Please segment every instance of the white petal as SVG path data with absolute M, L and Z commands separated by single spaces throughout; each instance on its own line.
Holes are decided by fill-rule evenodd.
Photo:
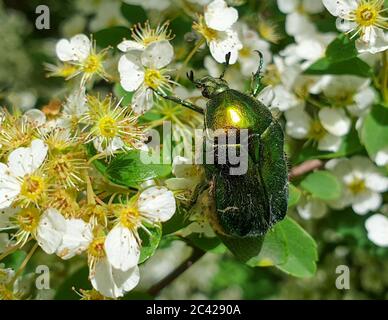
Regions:
M 286 33 L 292 36 L 303 36 L 301 35 L 307 36 L 312 35 L 316 33 L 316 29 L 315 25 L 311 22 L 307 16 L 299 13 L 300 12 L 294 12 L 292 13 L 287 15 L 286 20 Z
M 118 64 L 118 68 L 120 75 L 120 81 L 121 85 L 125 90 L 129 92 L 137 90 L 144 80 L 144 69 L 141 64 L 139 57 L 130 54 L 126 54 L 121 57 Z
M 323 138 L 319 140 L 318 146 L 318 150 L 323 151 L 337 152 L 339 149 L 341 145 L 342 141 L 342 137 L 340 137 L 333 135 L 329 133 L 326 133 L 323 137 Z
M 141 193 L 138 202 L 138 208 L 141 213 L 146 215 L 147 217 L 156 222 L 163 222 L 168 220 L 172 217 L 176 210 L 176 204 L 175 200 L 174 195 L 171 191 L 164 187 L 159 187 L 155 186 L 147 189 Z
M 277 4 L 280 11 L 284 13 L 290 13 L 296 10 L 299 4 L 299 0 L 277 0 Z
M 140 254 L 140 249 L 136 239 L 134 235 L 128 228 L 118 225 L 111 230 L 108 234 L 106 238 L 104 246 L 107 257 L 109 261 L 114 268 L 124 271 L 126 271 L 133 267 L 137 265 L 139 260 Z
M 141 61 L 143 65 L 149 68 L 161 69 L 167 65 L 172 61 L 174 54 L 174 50 L 171 44 L 166 40 L 155 42 L 150 44 L 141 55 Z
M 66 229 L 66 224 L 65 219 L 56 209 L 50 208 L 45 211 L 41 217 L 38 225 L 37 230 L 36 238 L 38 243 L 44 251 L 48 254 L 53 254 L 57 249 L 61 243 L 63 235 Z
M 56 253 L 59 257 L 66 260 L 80 254 L 87 249 L 93 238 L 92 228 L 91 225 L 80 219 L 69 219 L 65 221 L 66 225 L 66 229 L 62 239 L 62 242 L 58 248 L 57 247 Z
M 382 198 L 380 194 L 378 193 L 373 192 L 369 191 L 367 191 L 356 197 L 354 204 L 353 202 L 352 207 L 355 212 L 356 213 L 360 215 L 364 215 L 371 211 L 375 211 L 376 210 L 381 206 L 382 202 Z
M 381 193 L 386 192 L 388 189 L 388 177 L 386 177 L 382 175 L 376 170 L 371 171 L 367 170 L 365 174 L 365 181 L 366 187 L 370 189 L 371 190 Z
M 238 11 L 234 8 L 228 7 L 226 2 L 223 0 L 215 0 L 206 7 L 204 15 L 207 26 L 215 30 L 224 31 L 228 29 L 237 21 L 238 17 Z
M 351 124 L 350 120 L 343 109 L 339 109 L 329 108 L 325 107 L 319 111 L 319 117 L 323 127 L 330 133 L 336 136 L 344 136 L 349 132 Z
M 112 273 L 113 273 L 113 277 L 115 284 L 118 288 L 119 289 L 123 291 L 123 293 L 131 291 L 132 289 L 136 287 L 139 282 L 140 278 L 140 275 L 138 266 L 136 266 L 126 271 L 118 270 L 113 268 Z
M 9 207 L 11 208 L 0 209 L 0 230 L 4 230 L 12 228 L 14 224 L 12 221 L 13 220 L 15 216 L 20 210 L 19 208 L 15 208 Z
M 308 220 L 312 218 L 318 219 L 324 216 L 327 212 L 328 211 L 327 206 L 322 200 L 312 198 L 307 200 L 303 200 L 298 204 L 297 209 L 298 212 L 300 216 L 304 219 Z
M 384 166 L 388 164 L 388 147 L 379 151 L 374 158 L 375 163 L 379 166 Z
M 303 139 L 307 137 L 309 132 L 312 120 L 308 114 L 301 108 L 296 108 L 286 111 L 285 115 L 287 122 L 286 126 L 286 130 L 287 134 L 296 139 Z
M 137 114 L 143 114 L 150 110 L 152 108 L 153 104 L 153 90 L 144 86 L 142 86 L 135 92 L 132 98 L 132 104 L 131 106 L 133 111 Z
M 384 247 L 388 247 L 388 218 L 384 216 L 381 214 L 374 214 L 366 220 L 365 225 L 366 228 L 368 233 L 368 238 L 374 243 L 379 246 Z
M 135 51 L 143 51 L 145 48 L 145 46 L 135 41 L 129 40 L 125 40 L 118 44 L 117 47 L 118 49 L 123 52 L 126 53 L 134 50 Z
M 225 57 L 230 51 L 231 55 L 230 60 L 230 64 L 234 64 L 237 60 L 238 56 L 238 50 L 242 49 L 242 45 L 239 39 L 236 31 L 230 29 L 224 32 L 218 32 L 218 38 L 209 42 L 209 48 L 212 55 L 215 60 L 219 63 L 225 63 Z
M 356 47 L 359 53 L 370 52 L 368 53 L 375 54 L 384 51 L 388 49 L 388 33 L 384 32 L 384 30 L 377 28 L 370 28 L 370 33 L 365 36 L 366 37 L 360 38 L 356 41 Z
M 56 45 L 56 53 L 58 57 L 61 61 L 68 61 L 75 60 L 75 57 L 69 40 L 65 39 L 61 39 Z
M 322 12 L 324 9 L 324 7 L 321 1 L 313 0 L 303 0 L 303 8 L 307 13 L 312 14 L 316 14 Z
M 71 38 L 70 43 L 71 46 L 74 54 L 77 58 L 77 60 L 82 61 L 86 59 L 90 53 L 91 47 L 91 43 L 89 39 L 86 35 L 82 34 L 78 34 Z
M 46 144 L 40 139 L 36 139 L 31 142 L 31 146 L 26 148 L 22 147 L 15 150 L 10 154 L 8 160 L 8 164 L 10 171 L 14 176 L 23 177 L 24 175 L 33 173 L 37 169 L 41 166 L 43 162 L 46 157 L 48 148 Z
M 0 162 L 0 209 L 4 209 L 9 207 L 13 202 L 15 198 L 19 195 L 21 188 L 20 182 L 13 176 L 12 176 L 8 167 L 4 164 Z
M 356 0 L 322 0 L 323 4 L 326 8 L 332 15 L 337 16 L 343 17 L 345 16 L 352 11 L 357 8 L 358 5 Z
M 28 122 L 35 126 L 35 127 L 44 125 L 46 121 L 46 117 L 44 113 L 38 109 L 30 109 L 23 114 L 23 117 L 26 117 Z

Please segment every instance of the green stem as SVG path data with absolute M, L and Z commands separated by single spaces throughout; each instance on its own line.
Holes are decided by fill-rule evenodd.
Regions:
M 382 84 L 381 88 L 384 101 L 386 106 L 388 106 L 388 50 L 387 50 L 383 52 L 383 65 Z
M 183 71 L 186 67 L 194 55 L 198 50 L 205 42 L 205 38 L 202 37 L 196 44 L 190 52 L 184 61 L 183 64 L 180 69 L 179 69 L 175 79 L 175 82 L 178 82 Z
M 13 278 L 10 283 L 12 286 L 17 279 L 20 276 L 27 265 L 29 261 L 35 252 L 38 247 L 38 243 L 35 243 L 35 244 L 30 251 L 23 261 L 20 267 L 16 273 L 15 274 Z

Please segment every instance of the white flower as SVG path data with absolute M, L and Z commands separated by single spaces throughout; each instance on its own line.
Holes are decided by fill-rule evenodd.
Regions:
M 384 51 L 388 49 L 388 34 L 383 30 L 387 28 L 386 20 L 388 19 L 381 14 L 387 9 L 384 9 L 384 0 L 323 0 L 323 3 L 329 12 L 334 16 L 338 17 L 337 26 L 340 30 L 349 33 L 353 33 L 360 36 L 356 41 L 356 45 L 359 52 L 369 52 L 373 54 L 379 52 Z
M 354 76 L 347 76 L 330 76 L 323 87 L 323 92 L 326 98 L 329 100 L 330 104 L 338 108 L 346 108 L 349 112 L 351 114 L 358 117 L 366 113 L 373 104 L 376 97 L 375 91 L 371 88 L 370 83 L 371 83 L 370 79 L 366 79 Z
M 278 7 L 283 13 L 287 14 L 286 21 L 286 31 L 289 35 L 293 36 L 297 36 L 309 34 L 317 32 L 315 25 L 310 21 L 308 14 L 316 14 L 322 12 L 324 8 L 320 0 L 277 0 Z
M 375 214 L 371 216 L 365 221 L 365 227 L 368 233 L 368 237 L 370 241 L 371 241 L 375 244 L 381 247 L 388 247 L 388 218 L 385 216 L 381 214 Z
M 190 160 L 184 157 L 176 156 L 173 161 L 173 171 L 172 171 L 176 178 L 171 178 L 165 181 L 167 187 L 171 190 L 183 190 L 187 189 L 194 190 L 196 186 L 203 178 L 202 172 L 200 167 L 192 164 Z
M 340 180 L 343 186 L 343 192 L 341 197 L 337 200 L 329 202 L 331 207 L 340 209 L 351 205 L 354 211 L 360 215 L 364 215 L 371 211 L 377 210 L 382 205 L 382 197 L 380 193 L 386 192 L 388 189 L 388 178 L 383 175 L 368 158 L 360 156 L 355 156 L 350 159 L 336 159 L 329 161 L 325 166 L 334 173 Z
M 167 40 L 151 43 L 140 55 L 135 53 L 130 52 L 120 58 L 118 68 L 120 74 L 121 86 L 127 91 L 136 91 L 133 96 L 132 101 L 132 108 L 135 113 L 140 114 L 144 113 L 152 108 L 153 104 L 154 89 L 163 92 L 170 89 L 170 78 L 164 74 L 168 71 L 164 68 L 172 61 L 174 54 L 173 48 Z
M 110 1 L 108 2 L 102 2 L 98 7 L 97 13 L 93 19 L 90 23 L 90 30 L 93 32 L 101 30 L 107 28 L 120 25 L 124 26 L 128 23 L 121 13 L 121 1 Z
M 251 77 L 253 73 L 257 70 L 260 60 L 258 53 L 254 50 L 260 51 L 263 55 L 264 65 L 268 64 L 272 60 L 272 56 L 269 43 L 263 40 L 259 37 L 258 33 L 252 30 L 244 23 L 239 23 L 238 25 L 240 33 L 240 37 L 243 47 L 239 52 L 239 60 L 241 67 L 241 71 L 244 76 Z
M 107 297 L 114 298 L 118 298 L 123 296 L 126 292 L 130 291 L 135 287 L 136 287 L 140 279 L 139 268 L 135 266 L 125 271 L 119 270 L 112 267 L 107 258 L 103 258 L 97 262 L 95 268 L 95 272 L 90 278 L 93 287 L 97 290 L 103 295 Z
M 65 219 L 61 213 L 57 210 L 53 208 L 48 208 L 42 215 L 39 220 L 36 233 L 36 239 L 38 243 L 41 247 L 47 254 L 51 254 L 55 253 L 62 242 L 62 237 L 66 230 L 66 223 Z
M 60 60 L 66 62 L 70 61 L 81 62 L 87 59 L 89 55 L 92 48 L 92 45 L 89 38 L 83 34 L 79 34 L 74 36 L 69 40 L 65 39 L 61 39 L 56 45 L 56 54 Z
M 169 220 L 175 212 L 176 208 L 175 199 L 173 193 L 164 187 L 153 186 L 143 191 L 140 195 L 136 203 L 130 203 L 119 205 L 117 212 L 118 216 L 118 223 L 108 234 L 105 243 L 105 250 L 109 261 L 115 269 L 126 271 L 137 265 L 140 255 L 140 240 L 137 232 L 138 228 L 145 228 L 143 224 L 145 222 L 153 224 Z
M 211 54 L 218 63 L 225 63 L 225 57 L 229 52 L 231 55 L 229 63 L 233 64 L 237 61 L 239 49 L 242 49 L 242 45 L 239 39 L 237 32 L 232 28 L 238 18 L 238 13 L 236 9 L 228 6 L 224 0 L 215 0 L 205 7 L 204 17 L 201 16 L 198 22 L 194 23 L 193 28 L 201 34 L 206 40 L 210 50 Z
M 377 152 L 377 153 L 374 158 L 375 163 L 379 166 L 384 166 L 388 165 L 388 147 L 387 147 Z
M 316 219 L 322 218 L 328 212 L 328 208 L 325 202 L 319 199 L 309 196 L 311 197 L 302 197 L 302 198 L 299 202 L 296 208 L 300 216 L 305 220 Z
M 350 129 L 351 122 L 346 116 L 344 111 L 342 110 L 326 108 L 321 109 L 318 114 L 318 119 L 312 119 L 308 113 L 303 108 L 299 107 L 286 111 L 285 116 L 287 120 L 286 129 L 287 134 L 296 139 L 310 139 L 318 143 L 318 150 L 336 152 L 340 148 L 342 140 L 342 136 L 346 135 Z
M 22 147 L 15 150 L 9 155 L 7 165 L 0 163 L 0 209 L 6 208 L 13 204 L 15 200 L 19 200 L 26 204 L 38 202 L 44 191 L 45 185 L 43 175 L 37 171 L 45 160 L 47 153 L 47 147 L 42 140 L 36 139 L 31 142 L 31 146 L 26 148 Z

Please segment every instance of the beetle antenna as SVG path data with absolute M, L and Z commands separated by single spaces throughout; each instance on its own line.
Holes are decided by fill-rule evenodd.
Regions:
M 252 74 L 251 89 L 251 94 L 255 97 L 257 96 L 264 87 L 264 86 L 261 81 L 263 77 L 262 71 L 263 67 L 264 60 L 263 55 L 260 51 L 256 50 L 253 51 L 257 52 L 260 58 L 259 66 L 256 72 Z
M 230 64 L 231 52 L 228 52 L 225 56 L 225 61 L 223 70 L 219 78 L 222 79 L 224 78 L 225 74 L 227 69 Z

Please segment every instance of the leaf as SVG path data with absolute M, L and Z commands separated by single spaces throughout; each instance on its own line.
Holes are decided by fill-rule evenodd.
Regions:
M 79 269 L 73 273 L 67 278 L 63 282 L 58 289 L 54 297 L 55 300 L 79 300 L 80 296 L 72 289 L 74 288 L 78 290 L 80 289 L 84 289 L 88 290 L 91 289 L 91 285 L 89 279 L 88 280 L 89 270 L 86 266 Z
M 213 238 L 206 237 L 196 233 L 193 233 L 188 236 L 184 239 L 189 245 L 194 246 L 205 251 L 216 253 L 224 253 L 226 248 L 223 245 L 218 237 L 211 237 Z
M 308 233 L 293 220 L 291 218 L 287 218 L 278 224 L 284 234 L 285 239 L 287 240 L 288 254 L 287 260 L 284 264 L 276 265 L 279 269 L 286 273 L 296 277 L 310 277 L 314 275 L 316 271 L 316 261 L 318 260 L 317 247 L 315 242 Z
M 107 166 L 109 164 L 104 160 L 99 160 L 101 159 L 92 161 L 92 163 L 95 167 L 101 174 L 105 175 Z M 85 146 L 88 157 L 90 158 L 96 155 L 97 153 L 96 149 L 94 148 L 93 143 L 90 143 Z
M 171 165 L 157 164 L 152 163 L 148 164 L 143 163 L 142 158 L 142 152 L 144 155 L 144 151 L 136 150 L 131 150 L 127 152 L 119 154 L 114 158 L 111 161 L 107 167 L 105 173 L 109 180 L 119 185 L 130 187 L 135 187 L 142 182 L 156 178 L 167 177 L 171 172 Z
M 340 61 L 333 62 L 329 58 L 325 57 L 320 59 L 311 65 L 304 73 L 310 75 L 325 75 L 329 74 L 334 75 L 354 75 L 362 77 L 368 77 L 372 76 L 372 69 L 367 63 L 360 59 L 356 57 L 351 59 Z
M 355 43 L 355 39 L 351 39 L 346 34 L 341 34 L 329 44 L 326 50 L 326 57 L 330 59 L 333 62 L 339 62 L 344 60 L 348 60 L 358 56 L 358 52 Z
M 180 206 L 178 205 L 175 213 L 171 219 L 166 222 L 162 224 L 163 235 L 166 235 L 174 233 L 180 230 L 189 225 L 189 224 L 193 222 L 189 220 L 187 215 L 187 211 Z
M 387 147 L 388 147 L 388 109 L 380 105 L 376 105 L 372 107 L 372 108 L 370 113 L 365 117 L 361 131 L 361 139 L 370 157 L 374 158 L 379 151 Z
M 217 234 L 226 247 L 234 254 L 236 258 L 245 263 L 252 258 L 257 256 L 260 252 L 264 241 L 264 237 L 252 237 L 240 238 Z
M 116 27 L 112 27 L 98 31 L 93 34 L 93 40 L 94 38 L 99 46 L 104 48 L 110 46 L 114 47 L 115 48 L 124 38 L 128 38 L 131 34 L 131 32 L 129 28 L 121 26 L 114 26 Z
M 126 18 L 126 20 L 132 24 L 144 22 L 147 20 L 147 14 L 144 9 L 140 6 L 136 6 L 127 4 L 126 3 L 122 3 L 121 7 L 121 11 L 122 15 Z
M 141 243 L 141 250 L 140 255 L 139 264 L 144 262 L 154 255 L 155 252 L 159 245 L 162 235 L 162 233 L 161 226 L 155 226 L 147 225 L 146 227 L 150 234 L 147 233 L 144 229 L 140 229 L 139 231 L 139 235 L 142 242 Z
M 11 268 L 15 271 L 19 269 L 19 268 L 26 256 L 27 255 L 25 251 L 23 250 L 17 250 L 3 259 L 0 263 L 4 263 L 7 268 Z
M 273 266 L 285 263 L 287 259 L 288 255 L 287 241 L 285 237 L 282 229 L 282 225 L 278 223 L 274 228 L 267 233 L 264 239 L 262 247 L 260 252 L 257 256 L 250 259 L 247 263 L 249 266 L 256 267 L 264 267 Z
M 117 83 L 114 85 L 114 89 L 113 89 L 116 96 L 117 97 L 120 99 L 122 99 L 121 101 L 121 105 L 123 106 L 127 106 L 131 104 L 133 94 L 134 94 L 133 92 L 129 92 L 125 91 L 119 83 Z
M 298 188 L 291 184 L 289 184 L 289 191 L 288 206 L 289 208 L 296 205 L 299 201 L 301 196 L 301 192 Z
M 326 200 L 332 200 L 336 199 L 340 196 L 342 191 L 341 186 L 338 180 L 334 175 L 327 171 L 317 171 L 310 174 L 301 182 L 300 186 L 304 189 L 309 192 L 315 197 L 319 199 Z

